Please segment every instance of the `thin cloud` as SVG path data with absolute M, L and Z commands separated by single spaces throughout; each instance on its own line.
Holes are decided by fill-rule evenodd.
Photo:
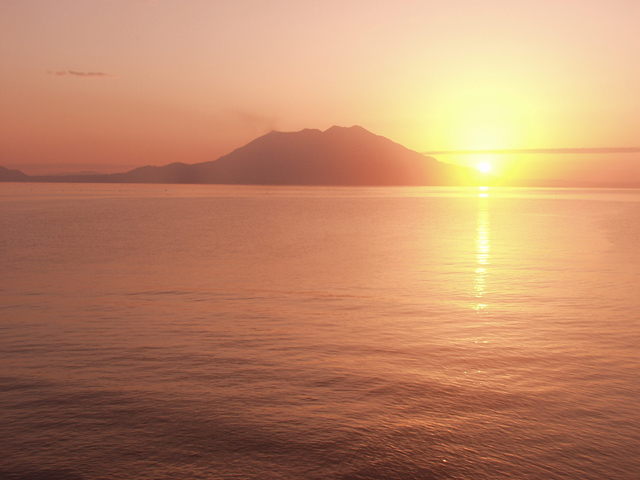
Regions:
M 603 148 L 553 148 L 543 149 L 514 149 L 492 150 L 475 150 L 443 151 L 437 151 L 423 152 L 421 153 L 431 155 L 440 154 L 491 154 L 606 154 L 635 153 L 640 153 L 640 147 L 605 147 Z
M 66 71 L 53 71 L 55 72 L 49 71 L 48 73 L 52 75 L 59 76 L 66 76 L 87 77 L 93 77 L 91 78 L 100 77 L 114 77 L 114 75 L 108 73 L 102 72 L 85 72 L 73 71 L 70 70 Z

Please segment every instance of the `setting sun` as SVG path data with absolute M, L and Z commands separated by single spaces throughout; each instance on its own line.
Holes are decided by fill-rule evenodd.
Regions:
M 491 164 L 490 164 L 487 162 L 480 162 L 477 167 L 480 172 L 484 173 L 488 173 L 491 169 Z

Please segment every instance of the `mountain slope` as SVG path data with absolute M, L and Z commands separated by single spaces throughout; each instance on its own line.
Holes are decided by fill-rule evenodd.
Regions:
M 0 181 L 13 182 L 23 182 L 30 181 L 30 177 L 22 172 L 18 170 L 11 170 L 4 167 L 0 166 Z

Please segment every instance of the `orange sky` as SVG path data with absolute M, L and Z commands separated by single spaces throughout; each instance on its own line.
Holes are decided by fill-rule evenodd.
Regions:
M 0 165 L 29 170 L 31 164 L 49 164 L 54 171 L 90 168 L 123 170 L 146 164 L 161 165 L 175 161 L 190 163 L 212 160 L 271 130 L 295 130 L 357 124 L 418 151 L 488 149 L 587 147 L 627 147 L 640 146 L 640 3 L 636 0 L 496 0 L 350 1 L 252 0 L 1 0 L 0 5 Z M 496 174 L 531 177 L 640 178 L 640 154 L 573 156 L 502 155 L 489 158 Z M 479 157 L 447 155 L 439 160 L 476 164 Z

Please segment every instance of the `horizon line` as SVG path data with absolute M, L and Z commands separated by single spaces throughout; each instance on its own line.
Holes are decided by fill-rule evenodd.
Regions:
M 474 154 L 588 154 L 595 153 L 600 154 L 607 153 L 611 154 L 630 153 L 640 153 L 640 147 L 598 147 L 596 148 L 545 148 L 523 149 L 502 149 L 480 150 L 454 150 L 428 151 L 420 153 L 427 155 L 438 155 L 455 154 L 459 155 Z

